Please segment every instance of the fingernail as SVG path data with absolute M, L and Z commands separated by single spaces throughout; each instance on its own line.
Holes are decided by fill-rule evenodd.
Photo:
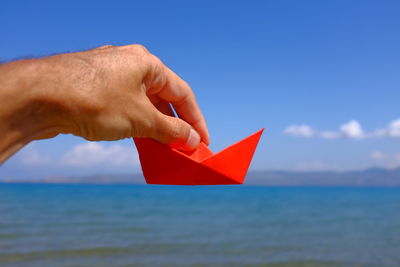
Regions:
M 190 133 L 185 145 L 187 149 L 191 150 L 196 149 L 200 142 L 200 136 L 194 129 L 190 129 Z

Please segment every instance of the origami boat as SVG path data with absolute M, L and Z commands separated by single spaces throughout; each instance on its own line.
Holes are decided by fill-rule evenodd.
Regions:
M 211 185 L 242 184 L 244 180 L 249 166 L 261 135 L 264 129 L 261 130 L 233 145 L 215 154 L 202 142 L 195 151 L 189 152 L 183 152 L 148 138 L 134 138 L 142 168 L 143 174 L 148 184 L 181 185 Z

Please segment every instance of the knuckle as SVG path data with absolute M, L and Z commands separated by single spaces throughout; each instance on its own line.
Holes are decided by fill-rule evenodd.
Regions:
M 142 55 L 142 58 L 146 64 L 150 69 L 148 70 L 154 71 L 158 71 L 161 70 L 163 65 L 161 60 L 156 56 L 150 53 L 148 53 Z M 156 73 L 158 72 L 154 72 Z
M 156 56 L 152 54 L 150 54 L 148 58 L 149 58 L 150 62 L 154 65 L 158 67 L 161 67 L 162 65 L 162 61 Z
M 154 133 L 155 127 L 154 121 L 152 118 L 146 117 L 142 117 L 140 118 L 136 118 L 131 121 L 131 127 L 132 127 L 131 131 L 131 135 L 135 137 L 156 137 L 156 134 Z
M 149 58 L 149 62 L 152 67 L 153 72 L 158 74 L 162 74 L 164 69 L 161 60 L 157 57 L 153 55 L 152 54 Z
M 170 138 L 174 140 L 176 140 L 181 139 L 183 134 L 182 134 L 184 130 L 183 124 L 181 123 L 176 119 L 174 119 L 171 124 L 170 133 Z
M 147 74 L 145 81 L 146 81 L 146 88 L 150 90 L 147 92 L 151 94 L 162 89 L 166 83 L 167 81 L 163 64 L 159 58 L 153 55 L 149 55 L 145 60 L 146 60 Z
M 135 52 L 143 54 L 148 54 L 149 52 L 145 46 L 138 44 L 134 44 L 126 46 Z

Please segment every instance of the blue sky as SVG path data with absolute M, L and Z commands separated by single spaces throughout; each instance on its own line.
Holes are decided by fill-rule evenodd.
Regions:
M 266 130 L 251 166 L 252 170 L 271 169 L 312 170 L 332 169 L 337 170 L 360 169 L 374 166 L 393 167 L 400 166 L 400 120 L 399 104 L 400 94 L 400 2 L 394 1 L 130 1 L 0 1 L 0 60 L 9 60 L 20 57 L 43 56 L 54 53 L 84 50 L 107 44 L 120 45 L 135 43 L 143 44 L 188 82 L 195 92 L 208 124 L 211 136 L 211 148 L 217 151 L 265 126 Z M 137 173 L 139 168 L 135 148 L 131 141 L 88 143 L 84 140 L 73 136 L 60 136 L 55 139 L 37 142 L 28 146 L 1 167 L 0 176 L 28 177 L 42 175 L 84 175 L 94 173 Z

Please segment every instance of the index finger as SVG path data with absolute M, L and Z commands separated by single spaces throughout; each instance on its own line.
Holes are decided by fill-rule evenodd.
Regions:
M 148 86 L 147 93 L 151 95 L 156 95 L 163 100 L 171 103 L 179 117 L 188 123 L 200 134 L 202 141 L 208 145 L 209 143 L 209 135 L 206 123 L 198 105 L 194 93 L 188 84 L 159 60 L 157 60 L 155 64 L 151 69 L 152 73 L 148 76 L 152 78 Z

